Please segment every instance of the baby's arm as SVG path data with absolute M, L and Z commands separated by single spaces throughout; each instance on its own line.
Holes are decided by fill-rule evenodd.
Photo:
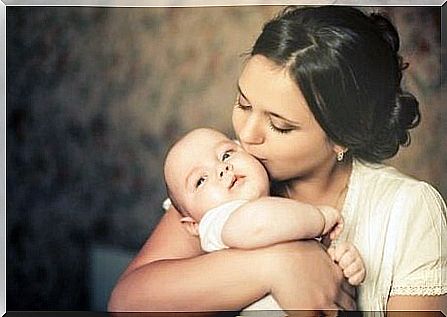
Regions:
M 332 231 L 331 238 L 333 238 L 341 231 L 342 219 L 340 215 L 334 208 L 326 206 L 317 207 L 307 204 L 302 203 L 289 199 L 277 197 L 263 197 L 261 198 L 244 204 L 231 214 L 224 226 L 222 230 L 222 241 L 228 247 L 248 249 L 257 248 L 270 245 L 277 243 L 295 240 L 315 238 L 328 233 L 337 225 L 336 229 Z
M 364 263 L 359 252 L 355 246 L 352 243 L 344 241 L 334 247 L 330 247 L 328 250 L 330 257 L 340 266 L 343 271 L 345 278 L 347 278 L 350 284 L 354 286 L 361 284 L 364 280 L 366 275 L 366 271 Z

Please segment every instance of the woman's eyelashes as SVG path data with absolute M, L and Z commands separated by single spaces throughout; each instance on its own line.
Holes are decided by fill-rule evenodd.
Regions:
M 239 95 L 236 100 L 235 104 L 235 108 L 237 108 L 244 111 L 247 111 L 252 109 L 252 107 L 248 101 L 240 95 Z
M 277 124 L 273 123 L 272 119 L 269 119 L 268 124 L 269 128 L 275 132 L 283 134 L 288 133 L 296 129 L 297 128 L 293 126 L 283 127 L 279 127 Z M 242 97 L 243 96 L 239 96 L 236 100 L 235 107 L 243 111 L 248 111 L 252 110 L 252 106 L 248 103 L 249 102 Z
M 251 110 L 252 107 L 250 105 L 246 105 L 242 104 L 238 101 L 236 101 L 235 108 L 237 108 L 243 111 L 247 111 Z
M 274 131 L 275 132 L 283 134 L 288 133 L 296 129 L 293 127 L 281 128 L 277 126 L 270 120 L 269 120 L 268 124 L 270 129 Z

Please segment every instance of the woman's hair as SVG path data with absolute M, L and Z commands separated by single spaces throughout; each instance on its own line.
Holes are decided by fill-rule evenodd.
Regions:
M 355 8 L 339 6 L 297 8 L 289 6 L 275 18 L 265 24 L 262 32 L 251 50 L 251 55 L 260 54 L 275 62 L 278 66 L 287 68 L 292 78 L 296 81 L 317 121 L 332 141 L 347 148 L 351 156 L 371 162 L 378 162 L 396 155 L 400 145 L 407 145 L 411 142 L 408 130 L 418 125 L 420 118 L 418 102 L 412 94 L 403 91 L 401 87 L 402 71 L 409 65 L 403 63 L 399 52 L 399 36 L 395 28 L 388 19 L 377 13 L 367 15 Z

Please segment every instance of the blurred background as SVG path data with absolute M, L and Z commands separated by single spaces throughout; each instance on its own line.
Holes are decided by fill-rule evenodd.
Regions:
M 241 54 L 248 51 L 265 21 L 273 16 L 281 7 L 262 6 L 176 8 L 23 7 L 6 8 L 7 52 L 7 306 L 8 310 L 105 310 L 110 291 L 120 273 L 142 245 L 162 215 L 161 204 L 166 194 L 162 178 L 162 165 L 165 151 L 174 138 L 194 127 L 213 126 L 231 135 L 231 109 L 236 93 L 236 82 L 244 60 Z M 367 8 L 363 10 L 386 12 L 393 20 L 401 33 L 402 53 L 410 65 L 404 77 L 405 86 L 419 98 L 422 115 L 422 124 L 412 132 L 412 146 L 401 150 L 398 156 L 389 162 L 409 174 L 432 183 L 445 198 L 447 194 L 447 107 L 441 104 L 440 7 Z

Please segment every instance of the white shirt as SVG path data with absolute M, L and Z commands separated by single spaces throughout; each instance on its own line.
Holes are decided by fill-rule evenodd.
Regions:
M 248 202 L 248 200 L 234 200 L 229 202 L 225 203 L 207 211 L 200 221 L 199 226 L 199 235 L 202 249 L 207 252 L 211 252 L 228 248 L 222 241 L 222 235 L 223 227 L 227 221 L 230 215 L 237 209 L 244 204 Z
M 337 241 L 344 240 L 352 242 L 358 249 L 366 265 L 366 279 L 358 289 L 357 309 L 365 311 L 385 311 L 389 295 L 441 295 L 447 293 L 447 236 L 446 205 L 439 193 L 427 183 L 413 179 L 401 173 L 394 168 L 379 164 L 367 164 L 354 159 L 347 195 L 342 212 L 344 219 L 344 230 Z

